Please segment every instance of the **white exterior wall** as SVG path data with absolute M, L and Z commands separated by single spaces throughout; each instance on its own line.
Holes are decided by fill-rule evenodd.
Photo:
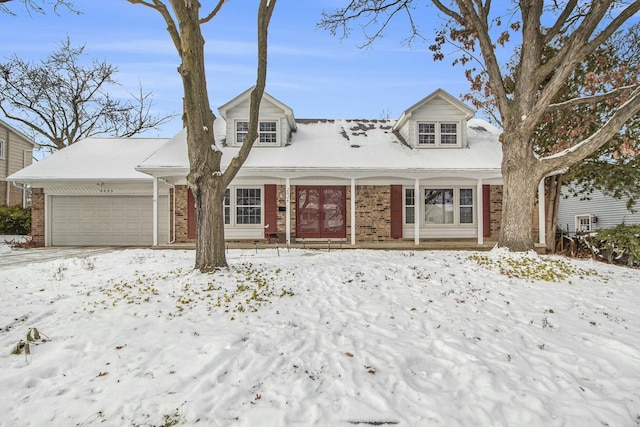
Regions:
M 591 215 L 597 217 L 597 222 L 592 222 L 592 229 L 597 230 L 611 228 L 623 222 L 627 224 L 640 224 L 640 212 L 633 213 L 626 209 L 626 200 L 622 200 L 607 196 L 600 192 L 595 192 L 589 196 L 591 200 L 580 200 L 580 197 L 576 197 L 570 196 L 567 190 L 563 187 L 563 195 L 569 195 L 567 199 L 562 198 L 559 203 L 558 216 L 558 227 L 570 233 L 575 233 L 575 217 L 578 215 Z
M 415 110 L 403 126 L 399 130 L 399 132 L 408 144 L 413 147 L 417 147 L 417 122 L 457 122 L 460 130 L 459 134 L 462 147 L 467 145 L 467 124 L 465 118 L 465 114 L 459 109 L 443 98 L 436 96 L 426 104 Z M 449 149 L 455 147 L 445 147 Z
M 284 146 L 287 142 L 288 135 L 290 134 L 291 130 L 285 117 L 285 112 L 280 108 L 268 101 L 263 99 L 260 107 L 259 120 L 264 121 L 266 120 L 279 122 L 278 133 L 278 138 L 279 144 L 276 146 Z M 226 125 L 227 145 L 231 146 L 235 144 L 236 127 L 236 121 L 248 121 L 250 112 L 250 100 L 247 99 L 226 112 Z M 258 147 L 261 145 L 257 143 L 253 147 Z M 271 145 L 263 145 L 266 146 L 273 146 Z

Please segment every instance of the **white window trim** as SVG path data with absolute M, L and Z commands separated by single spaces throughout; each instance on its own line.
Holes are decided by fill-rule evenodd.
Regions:
M 581 232 L 588 232 L 593 231 L 593 218 L 591 214 L 581 214 L 579 215 L 575 215 L 575 231 L 576 233 Z M 583 229 L 582 225 L 580 221 L 582 219 L 588 219 L 588 229 Z
M 264 119 L 259 121 L 258 126 L 258 138 L 255 142 L 254 146 L 279 146 L 281 141 L 280 134 L 280 119 Z M 276 133 L 276 142 L 260 142 L 260 123 L 275 123 L 276 127 L 275 133 Z M 238 142 L 238 137 L 237 124 L 243 122 L 248 123 L 248 120 L 235 120 L 233 127 L 233 137 L 234 145 L 238 146 L 242 145 L 242 142 Z
M 432 148 L 437 147 L 441 148 L 462 147 L 462 123 L 459 121 L 430 121 L 422 120 L 416 122 L 416 141 L 415 146 L 418 148 Z M 441 138 L 443 134 L 441 134 L 441 124 L 456 124 L 456 144 L 441 144 Z M 434 124 L 435 136 L 435 141 L 433 144 L 427 143 L 419 143 L 419 138 L 420 134 L 419 130 L 420 124 Z M 447 133 L 443 135 L 452 135 Z
M 466 227 L 470 228 L 477 227 L 478 194 L 475 188 L 469 185 L 421 185 L 419 195 L 414 197 L 414 203 L 421 203 L 419 211 L 420 217 L 416 217 L 417 205 L 406 205 L 406 189 L 414 189 L 409 186 L 403 187 L 403 226 L 414 226 L 415 223 L 406 223 L 406 208 L 414 206 L 414 221 L 417 222 L 420 228 L 435 228 L 458 227 Z M 448 189 L 453 189 L 454 195 L 454 218 L 453 223 L 434 224 L 426 222 L 425 215 L 426 209 L 424 205 L 424 196 L 426 190 L 445 190 Z M 468 189 L 472 191 L 473 202 L 472 209 L 472 215 L 473 221 L 470 223 L 460 223 L 460 189 Z
M 0 160 L 4 160 L 5 158 L 5 145 L 6 145 L 4 140 L 0 140 Z
M 226 189 L 230 191 L 230 223 L 225 223 L 225 227 L 244 228 L 262 228 L 264 224 L 264 186 L 248 186 L 240 185 L 238 186 L 230 186 Z M 260 223 L 256 224 L 237 224 L 237 190 L 239 189 L 255 189 L 260 190 L 260 202 L 261 214 Z M 223 208 L 223 216 L 224 214 L 224 206 Z

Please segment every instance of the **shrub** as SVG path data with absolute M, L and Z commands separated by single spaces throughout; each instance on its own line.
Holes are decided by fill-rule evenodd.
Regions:
M 611 263 L 624 263 L 630 266 L 640 265 L 640 225 L 629 225 L 622 223 L 613 228 L 609 229 L 599 230 L 595 233 L 582 237 L 585 243 L 596 257 L 604 258 Z
M 9 235 L 26 235 L 30 233 L 31 229 L 31 209 L 27 208 L 22 208 L 18 206 L 12 206 L 10 207 L 0 207 L 0 234 Z

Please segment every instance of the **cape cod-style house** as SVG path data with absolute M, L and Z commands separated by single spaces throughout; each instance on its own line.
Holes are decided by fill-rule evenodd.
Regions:
M 266 93 L 260 107 L 259 138 L 242 169 L 227 190 L 224 209 L 226 239 L 230 241 L 252 241 L 275 238 L 284 243 L 319 240 L 337 242 L 347 245 L 381 244 L 395 242 L 419 245 L 431 241 L 458 241 L 477 246 L 496 240 L 499 232 L 502 194 L 500 130 L 485 121 L 473 118 L 474 111 L 443 90 L 438 89 L 404 111 L 398 120 L 296 119 L 292 108 Z M 161 245 L 193 242 L 195 235 L 194 202 L 186 181 L 189 168 L 185 129 L 172 138 L 89 138 L 62 150 L 26 169 L 12 175 L 9 180 L 30 186 L 33 190 L 33 238 L 36 243 L 48 246 L 73 245 Z M 237 152 L 247 132 L 250 89 L 219 108 L 219 117 L 215 122 L 216 149 L 223 150 L 223 168 Z

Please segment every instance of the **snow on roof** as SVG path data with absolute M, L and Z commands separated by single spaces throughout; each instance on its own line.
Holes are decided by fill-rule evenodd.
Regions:
M 150 180 L 149 175 L 136 171 L 135 167 L 166 143 L 169 138 L 95 138 L 91 137 L 78 142 L 57 152 L 38 162 L 9 176 L 6 180 L 18 182 L 84 180 Z
M 477 170 L 500 169 L 502 154 L 498 137 L 501 131 L 484 120 L 471 118 L 468 123 L 468 148 L 443 148 L 411 149 L 393 131 L 395 120 L 298 119 L 296 132 L 292 134 L 291 142 L 285 147 L 263 147 L 255 145 L 242 169 L 262 169 L 285 170 L 289 169 L 330 170 L 342 169 L 347 170 L 361 169 L 372 170 Z M 140 171 L 157 171 L 161 169 L 189 170 L 186 142 L 186 134 L 184 130 L 137 167 Z M 222 165 L 226 166 L 239 151 L 239 147 L 223 147 Z M 216 122 L 216 140 L 220 141 L 225 129 L 223 120 L 219 118 Z
M 406 145 L 393 130 L 396 120 L 388 120 L 308 119 L 297 121 L 297 131 L 293 133 L 290 143 L 284 147 L 254 147 L 241 171 L 262 170 L 284 171 L 289 170 L 316 172 L 341 170 L 346 171 L 364 170 L 369 171 L 456 171 L 491 170 L 499 173 L 502 159 L 501 145 L 498 141 L 500 130 L 482 119 L 471 119 L 468 123 L 468 148 L 443 148 L 413 149 Z M 22 182 L 84 180 L 96 179 L 107 180 L 141 180 L 150 179 L 149 174 L 160 176 L 186 176 L 189 168 L 186 134 L 184 129 L 172 138 L 156 139 L 138 139 L 90 138 L 77 143 L 9 177 L 11 181 Z M 222 164 L 224 168 L 238 152 L 240 147 L 220 147 L 226 129 L 224 120 L 219 118 L 215 121 L 214 131 L 217 143 L 223 153 Z

